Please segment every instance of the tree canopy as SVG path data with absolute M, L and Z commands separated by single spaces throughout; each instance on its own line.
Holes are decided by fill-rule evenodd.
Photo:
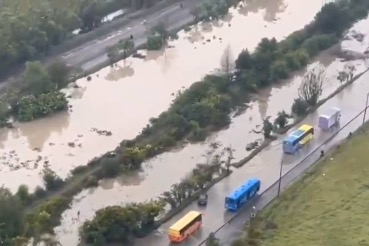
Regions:
M 0 0 L 0 77 L 7 75 L 12 72 L 14 67 L 27 61 L 38 59 L 48 52 L 52 46 L 60 44 L 73 36 L 72 31 L 79 29 L 84 33 L 100 26 L 103 17 L 113 12 L 122 8 L 129 8 L 138 9 L 151 6 L 159 0 L 114 0 L 110 1 L 102 0 L 69 0 L 65 1 L 53 0 L 34 0 L 30 1 L 16 0 Z

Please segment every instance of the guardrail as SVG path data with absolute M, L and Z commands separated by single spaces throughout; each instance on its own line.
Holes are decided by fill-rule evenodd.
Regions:
M 301 177 L 301 174 L 303 174 L 317 163 L 320 158 L 320 150 L 329 143 L 341 132 L 354 121 L 362 115 L 363 115 L 363 121 L 358 128 L 354 129 L 357 130 L 365 123 L 366 119 L 366 113 L 369 107 L 368 104 L 369 93 L 368 92 L 366 105 L 362 111 L 361 111 L 327 139 L 321 144 L 315 148 L 301 160 L 292 168 L 284 174 L 276 181 L 265 190 L 254 200 L 224 223 L 216 230 L 213 232 L 215 235 L 228 225 L 232 223 L 233 220 L 242 214 L 246 214 L 245 218 L 245 222 L 248 222 L 250 219 L 250 215 L 252 214 L 251 207 L 255 206 L 258 211 L 264 208 L 278 197 L 278 187 L 283 181 L 284 185 L 283 188 L 285 188 L 295 181 Z M 308 159 L 315 156 L 317 154 L 317 158 L 316 158 L 309 162 L 304 162 Z M 199 246 L 205 245 L 208 239 L 207 238 L 201 242 Z M 329 146 L 331 147 L 325 150 L 326 152 L 332 150 L 334 146 Z M 297 170 L 298 171 L 294 176 L 293 172 Z M 305 164 L 304 168 L 302 166 Z M 298 169 L 302 167 L 299 171 Z

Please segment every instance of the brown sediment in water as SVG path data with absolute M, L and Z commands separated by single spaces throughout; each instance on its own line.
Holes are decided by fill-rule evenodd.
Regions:
M 176 154 L 172 153 L 166 153 L 146 163 L 144 170 L 139 177 L 147 177 L 139 182 L 141 186 L 132 188 L 128 187 L 121 187 L 115 183 L 113 190 L 105 190 L 102 192 L 101 188 L 94 189 L 94 195 L 89 195 L 85 191 L 81 193 L 77 200 L 73 205 L 73 209 L 65 213 L 65 218 L 69 217 L 77 207 L 82 208 L 90 207 L 90 210 L 85 212 L 84 218 L 91 216 L 96 209 L 109 205 L 123 203 L 129 201 L 142 201 L 156 196 L 170 187 L 172 181 L 164 182 L 160 183 L 159 181 L 167 181 L 160 178 L 163 172 L 180 175 L 176 177 L 172 174 L 170 179 L 174 179 L 173 183 L 177 182 L 185 172 L 184 168 L 192 169 L 192 164 L 197 164 L 206 149 L 206 144 L 198 144 L 196 145 L 190 145 Z M 290 96 L 295 94 L 299 85 L 297 77 L 291 81 L 283 83 L 273 89 L 269 88 L 262 92 L 259 96 L 261 103 L 257 101 L 253 104 L 264 104 L 262 109 L 252 108 L 243 115 L 234 119 L 233 123 L 229 129 L 216 134 L 209 139 L 210 142 L 215 140 L 226 144 L 232 142 L 232 147 L 238 151 L 239 158 L 245 155 L 242 151 L 246 145 L 245 138 L 252 139 L 256 135 L 248 134 L 246 129 L 250 126 L 245 126 L 245 122 L 250 122 L 251 128 L 256 123 L 261 122 L 260 115 L 274 115 L 281 110 L 280 105 L 285 105 L 288 112 L 294 98 Z M 326 74 L 329 81 L 325 84 L 323 98 L 335 90 L 339 85 L 336 78 L 337 72 L 343 69 L 343 63 L 328 56 L 321 57 L 323 65 L 331 65 Z M 263 173 L 256 164 L 260 165 L 259 161 L 254 165 L 252 164 L 248 165 L 248 174 L 249 176 L 255 169 L 262 178 L 272 174 L 268 168 L 268 172 Z M 276 155 L 268 155 L 271 164 L 280 152 L 279 146 L 273 145 L 268 149 L 277 149 L 277 151 L 271 151 Z M 64 233 L 70 236 L 63 237 L 68 243 L 76 234 L 76 230 Z M 103 196 L 111 197 L 109 204 L 104 203 Z M 68 223 L 66 220 L 59 232 L 64 235 L 63 230 Z M 355 61 L 358 67 L 364 68 L 362 61 Z M 315 121 L 316 115 L 308 121 Z M 153 169 L 147 168 L 148 165 L 154 167 Z M 290 161 L 285 165 L 293 165 Z M 233 146 L 235 140 L 237 147 Z M 153 190 L 153 184 L 155 184 L 155 190 Z M 114 197 L 119 198 L 114 201 Z M 245 135 L 240 134 L 242 131 Z
M 306 1 L 291 1 L 285 11 L 278 14 L 279 20 L 266 28 L 264 17 L 267 11 L 274 12 L 273 8 L 254 13 L 250 13 L 246 16 L 238 14 L 237 10 L 231 12 L 231 27 L 224 25 L 219 27 L 213 26 L 213 31 L 208 33 L 201 31 L 203 38 L 212 40 L 194 49 L 194 45 L 185 37 L 193 35 L 190 33 L 180 33 L 180 38 L 169 43 L 175 47 L 161 52 L 148 52 L 146 59 L 128 58 L 124 67 L 123 61 L 119 63 L 120 68 L 113 68 L 108 67 L 98 72 L 99 76 L 91 75 L 91 81 L 82 78 L 76 82 L 78 88 L 70 88 L 66 90 L 72 93 L 71 101 L 72 109 L 69 114 L 63 114 L 33 122 L 17 125 L 19 129 L 3 131 L 7 131 L 1 135 L 6 136 L 0 143 L 4 146 L 3 153 L 16 149 L 17 154 L 21 160 L 36 159 L 38 155 L 47 156 L 51 169 L 65 178 L 73 167 L 86 164 L 90 159 L 114 148 L 123 139 L 129 139 L 135 137 L 148 122 L 151 117 L 155 117 L 168 108 L 173 98 L 173 94 L 182 88 L 186 88 L 206 74 L 220 66 L 220 58 L 225 48 L 229 43 L 234 54 L 238 54 L 242 48 L 253 49 L 262 37 L 274 37 L 282 39 L 294 30 L 298 30 L 305 24 L 309 22 L 320 8 L 320 0 Z M 32 170 L 20 169 L 14 172 L 4 166 L 0 178 L 4 184 L 14 190 L 23 182 L 32 187 L 42 183 L 39 174 L 42 167 Z M 102 129 L 112 132 L 111 137 L 102 136 L 90 131 L 91 128 Z M 81 148 L 71 148 L 67 145 L 72 141 Z M 303 14 L 299 13 L 302 3 L 304 7 Z M 38 148 L 41 152 L 31 151 Z M 219 39 L 213 40 L 213 35 Z M 104 78 L 110 79 L 115 81 L 108 81 Z M 277 1 L 280 5 L 283 1 Z M 217 41 L 222 38 L 222 42 Z

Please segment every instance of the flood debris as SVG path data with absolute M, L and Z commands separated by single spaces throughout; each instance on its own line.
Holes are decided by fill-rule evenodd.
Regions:
M 365 35 L 361 33 L 354 31 L 352 33 L 352 39 L 353 37 L 356 41 L 360 42 L 364 42 L 363 41 L 365 37 Z
M 145 55 L 138 53 L 136 53 L 132 55 L 132 57 L 141 59 L 145 59 L 147 57 Z
M 40 162 L 41 162 L 47 158 L 48 157 L 43 157 L 40 155 L 37 156 L 36 159 L 32 159 L 21 161 L 21 159 L 18 155 L 15 150 L 11 150 L 11 151 L 3 153 L 1 157 L 0 158 L 0 169 L 1 171 L 3 167 L 7 167 L 10 171 L 13 171 L 21 169 L 33 170 L 38 168 Z
M 95 132 L 100 135 L 107 136 L 111 136 L 112 134 L 112 132 L 110 131 L 104 130 L 100 130 L 96 128 L 92 128 L 91 131 L 94 132 Z

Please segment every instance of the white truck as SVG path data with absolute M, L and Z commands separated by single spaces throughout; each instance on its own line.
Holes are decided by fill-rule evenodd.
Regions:
M 340 109 L 335 107 L 332 107 L 324 113 L 319 116 L 319 120 L 318 124 L 319 128 L 323 129 L 324 130 L 328 130 L 333 126 L 339 123 L 341 115 L 341 111 Z

